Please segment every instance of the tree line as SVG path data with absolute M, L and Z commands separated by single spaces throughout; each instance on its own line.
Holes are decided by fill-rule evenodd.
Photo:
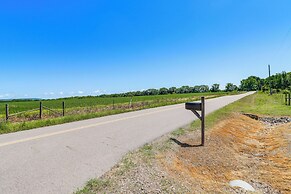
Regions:
M 252 91 L 256 90 L 267 91 L 271 88 L 273 92 L 287 91 L 291 91 L 291 72 L 287 72 L 283 71 L 282 73 L 278 73 L 267 78 L 263 79 L 255 76 L 251 76 L 246 79 L 244 79 L 241 81 L 240 90 L 245 91 Z
M 271 87 L 273 91 L 278 92 L 282 90 L 291 90 L 291 72 L 285 73 L 287 72 L 281 72 L 283 73 L 278 73 L 270 77 L 265 79 L 254 76 L 250 76 L 247 78 L 240 81 L 240 86 L 236 86 L 235 84 L 231 83 L 227 83 L 224 89 L 220 90 L 220 84 L 216 83 L 212 84 L 210 87 L 207 85 L 185 86 L 177 87 L 172 87 L 168 88 L 164 87 L 157 89 L 153 88 L 141 91 L 133 91 L 124 93 L 114 94 L 104 94 L 99 97 L 121 97 L 142 96 L 157 95 L 176 94 L 193 93 L 214 92 L 218 92 L 223 91 L 227 92 L 238 91 L 255 91 L 259 90 L 266 91 Z

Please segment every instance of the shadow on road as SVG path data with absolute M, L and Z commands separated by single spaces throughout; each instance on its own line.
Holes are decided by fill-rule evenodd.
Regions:
M 181 142 L 178 140 L 174 138 L 170 138 L 170 140 L 174 142 L 180 146 L 183 147 L 201 147 L 202 145 L 203 144 L 196 145 L 192 145 L 185 143 Z

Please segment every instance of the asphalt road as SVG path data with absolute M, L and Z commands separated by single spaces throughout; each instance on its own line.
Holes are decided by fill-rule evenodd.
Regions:
M 100 176 L 107 171 L 119 161 L 127 152 L 135 149 L 161 136 L 193 121 L 195 118 L 193 113 L 184 109 L 184 104 L 174 105 L 126 113 L 54 126 L 41 128 L 9 134 L 0 135 L 0 194 L 27 194 L 45 194 L 49 193 L 58 194 L 65 194 L 74 192 L 85 184 L 90 179 Z M 240 94 L 242 95 L 228 96 L 206 100 L 206 113 L 209 113 L 252 93 Z

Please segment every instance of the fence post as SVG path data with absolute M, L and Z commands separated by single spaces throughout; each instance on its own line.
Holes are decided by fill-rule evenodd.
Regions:
M 115 101 L 113 99 L 113 109 L 115 109 Z
M 129 108 L 133 107 L 132 106 L 132 97 L 131 97 L 129 105 Z
M 7 122 L 9 118 L 9 105 L 7 103 L 5 107 L 6 117 L 5 116 L 6 120 Z
M 289 107 L 290 105 L 290 94 L 289 92 L 288 97 L 289 101 L 288 102 Z
M 63 108 L 62 116 L 65 116 L 65 102 L 63 100 L 62 105 L 62 110 Z
M 40 107 L 39 118 L 42 119 L 42 102 L 40 102 Z

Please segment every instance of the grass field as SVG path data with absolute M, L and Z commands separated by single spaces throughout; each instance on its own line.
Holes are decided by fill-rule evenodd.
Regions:
M 5 103 L 9 104 L 9 114 L 35 109 L 39 108 L 39 101 L 21 101 L 17 102 L 13 101 L 9 102 L 0 102 L 0 121 L 0 134 L 13 132 L 35 128 L 53 125 L 75 121 L 98 117 L 126 112 L 143 109 L 180 103 L 197 100 L 202 96 L 209 98 L 217 97 L 236 93 L 219 92 L 215 93 L 201 93 L 179 94 L 162 95 L 152 96 L 137 96 L 133 97 L 131 107 L 129 105 L 131 98 L 127 97 L 77 97 L 65 99 L 47 100 L 42 100 L 43 105 L 61 113 L 62 107 L 62 102 L 65 101 L 66 111 L 65 117 L 60 117 L 60 115 L 56 115 L 47 110 L 43 110 L 43 120 L 38 119 L 39 109 L 31 112 L 25 113 L 9 118 L 9 122 L 3 122 L 5 117 Z
M 76 97 L 72 98 L 62 99 L 46 100 L 42 100 L 44 106 L 47 106 L 54 109 L 62 109 L 62 103 L 64 100 L 66 104 L 66 108 L 71 109 L 71 108 L 90 107 L 99 106 L 112 105 L 114 100 L 114 104 L 129 104 L 131 97 Z M 215 93 L 198 93 L 176 94 L 161 95 L 149 96 L 134 96 L 132 99 L 132 103 L 142 102 L 165 101 L 173 100 L 177 99 L 186 98 L 191 98 L 199 96 L 205 96 L 214 95 L 219 96 L 226 95 L 229 93 L 221 92 Z M 5 104 L 9 104 L 9 108 L 10 113 L 14 113 L 34 109 L 39 107 L 39 101 L 21 101 L 1 102 L 0 100 L 0 115 L 5 115 Z
M 219 110 L 216 111 L 207 116 L 206 128 L 210 128 L 214 126 L 218 121 L 227 118 L 231 114 L 234 112 L 245 113 L 267 116 L 291 116 L 291 106 L 284 105 L 284 101 L 283 94 L 274 94 L 271 96 L 265 93 L 259 92 L 253 95 L 249 96 L 248 96 Z M 200 123 L 196 121 L 192 125 L 199 127 Z

